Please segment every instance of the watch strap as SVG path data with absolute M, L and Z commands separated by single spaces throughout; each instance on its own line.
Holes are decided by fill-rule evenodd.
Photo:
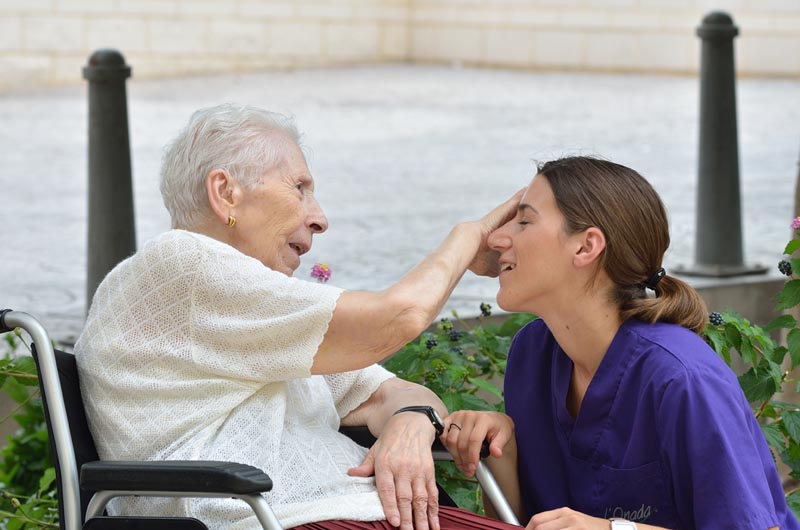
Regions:
M 624 519 L 618 518 L 610 518 L 611 526 L 611 530 L 639 530 L 635 522 Z
M 444 431 L 444 425 L 439 415 L 432 406 L 420 405 L 416 405 L 410 406 L 403 407 L 394 412 L 393 415 L 405 412 L 418 412 L 427 415 L 435 429 L 438 437 L 442 435 Z

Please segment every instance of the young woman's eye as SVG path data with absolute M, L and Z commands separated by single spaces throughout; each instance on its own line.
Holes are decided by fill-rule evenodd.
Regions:
M 522 226 L 529 224 L 529 221 L 524 220 L 520 220 L 519 222 L 518 220 L 518 225 L 524 225 Z

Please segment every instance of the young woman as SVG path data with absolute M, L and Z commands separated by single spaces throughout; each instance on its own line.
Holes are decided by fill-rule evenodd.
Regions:
M 666 274 L 661 261 L 670 241 L 666 212 L 658 195 L 642 176 L 627 167 L 594 158 L 572 157 L 543 164 L 522 199 L 515 218 L 489 235 L 488 245 L 500 252 L 500 288 L 497 302 L 504 310 L 533 312 L 541 317 L 518 332 L 509 354 L 505 386 L 506 414 L 459 411 L 448 416 L 446 442 L 456 456 L 457 464 L 468 474 L 473 474 L 481 439 L 491 439 L 492 466 L 519 517 L 531 529 L 681 529 L 710 528 L 741 529 L 800 528 L 787 506 L 773 459 L 734 374 L 700 338 L 708 313 L 701 298 L 688 284 Z

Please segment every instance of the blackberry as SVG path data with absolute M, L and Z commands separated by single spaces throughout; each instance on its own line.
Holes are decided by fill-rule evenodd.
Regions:
M 453 326 L 452 322 L 445 318 L 442 318 L 440 322 L 437 326 L 437 329 L 441 332 L 448 332 L 452 330 Z
M 715 326 L 721 326 L 724 324 L 724 320 L 722 315 L 719 312 L 715 311 L 710 313 L 709 318 L 710 323 Z
M 456 354 L 463 355 L 463 349 L 459 346 L 454 346 L 450 348 L 450 351 Z
M 791 263 L 789 261 L 785 260 L 781 260 L 778 264 L 778 270 L 783 274 L 787 276 L 791 276 L 793 272 Z
M 438 345 L 438 340 L 434 337 L 432 337 L 427 339 L 425 345 L 427 349 L 431 349 L 436 346 Z
M 491 310 L 492 306 L 490 304 L 486 303 L 481 303 L 480 305 L 480 309 L 482 316 L 486 317 L 491 316 Z
M 450 330 L 448 333 L 448 339 L 452 342 L 458 342 L 461 338 L 463 334 L 461 331 L 454 330 Z

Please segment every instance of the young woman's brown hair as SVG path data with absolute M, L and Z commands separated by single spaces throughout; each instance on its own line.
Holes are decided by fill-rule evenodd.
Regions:
M 622 320 L 636 319 L 648 322 L 664 321 L 680 325 L 699 333 L 704 329 L 707 319 L 707 311 L 704 301 L 694 289 L 679 279 L 663 274 L 662 260 L 670 241 L 667 215 L 661 199 L 653 188 L 639 173 L 625 166 L 596 158 L 577 156 L 546 162 L 539 167 L 539 173 L 547 179 L 559 208 L 566 219 L 565 230 L 569 233 L 579 232 L 593 226 L 599 228 L 606 236 L 606 248 L 599 263 L 616 286 L 612 295 L 619 308 Z M 656 297 L 647 297 L 648 284 L 654 288 Z

